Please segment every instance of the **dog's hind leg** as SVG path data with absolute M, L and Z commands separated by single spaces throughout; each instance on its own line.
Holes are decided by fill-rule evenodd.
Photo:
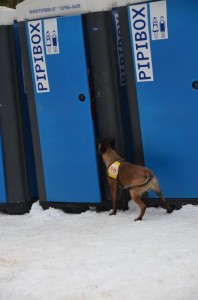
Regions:
M 131 189 L 130 194 L 132 199 L 139 207 L 141 211 L 140 212 L 139 216 L 135 219 L 133 220 L 135 221 L 142 220 L 142 219 L 144 215 L 146 210 L 146 206 L 141 199 L 141 195 L 139 191 L 134 191 L 134 190 L 132 191 Z
M 153 181 L 151 188 L 151 190 L 153 190 L 157 195 L 160 199 L 163 205 L 163 209 L 164 207 L 167 211 L 167 213 L 172 213 L 173 210 L 171 208 L 168 203 L 163 196 L 163 195 L 159 186 L 159 184 L 156 178 Z
M 163 204 L 163 207 L 166 209 L 167 213 L 172 213 L 173 211 L 173 210 L 169 205 L 163 196 L 162 192 L 161 191 L 160 189 L 159 191 L 155 191 L 157 195 L 158 195 L 160 199 Z

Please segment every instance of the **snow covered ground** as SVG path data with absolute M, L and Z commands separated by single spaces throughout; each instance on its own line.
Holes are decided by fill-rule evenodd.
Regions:
M 97 213 L 91 210 L 78 215 L 68 214 L 60 210 L 50 209 L 45 211 L 35 202 L 30 213 L 22 216 L 11 216 L 0 212 L 0 231 L 1 235 L 0 254 L 0 300 L 95 300 L 99 299 L 128 300 L 198 300 L 198 206 L 187 205 L 171 214 L 167 214 L 160 208 L 151 208 L 147 209 L 143 222 L 133 222 L 139 211 L 134 204 L 130 204 L 130 210 L 126 212 L 120 212 L 115 216 L 108 216 L 108 212 Z

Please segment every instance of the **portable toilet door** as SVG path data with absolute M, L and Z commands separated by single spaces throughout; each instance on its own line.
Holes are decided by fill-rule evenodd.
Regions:
M 70 204 L 99 204 L 102 202 L 99 181 L 95 139 L 94 132 L 88 83 L 88 73 L 85 56 L 84 41 L 81 15 L 56 17 L 19 22 L 24 71 L 27 91 L 33 137 L 39 194 L 40 201 L 43 207 L 54 206 L 66 206 Z
M 198 199 L 197 181 L 198 175 L 198 123 L 197 119 L 198 105 L 198 62 L 197 58 L 198 46 L 198 40 L 196 30 L 198 26 L 198 0 L 168 0 L 166 1 L 157 1 L 131 5 L 119 9 L 121 29 L 125 54 L 125 65 L 127 80 L 127 87 L 130 95 L 129 100 L 129 107 L 136 108 L 135 113 L 140 116 L 138 122 L 131 121 L 134 133 L 136 128 L 141 134 L 140 142 L 135 147 L 140 149 L 139 154 L 143 153 L 143 159 L 146 165 L 156 173 L 165 197 L 173 201 L 196 203 Z M 155 197 L 151 194 L 151 198 Z

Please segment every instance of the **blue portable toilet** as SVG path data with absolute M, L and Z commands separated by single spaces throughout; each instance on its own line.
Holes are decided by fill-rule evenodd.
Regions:
M 198 49 L 198 40 L 195 28 L 198 26 L 198 2 L 194 0 L 187 1 L 183 0 L 165 0 L 134 4 L 118 8 L 123 45 L 127 83 L 129 110 L 137 119 L 131 118 L 131 126 L 136 147 L 136 162 L 143 163 L 153 170 L 158 178 L 165 197 L 172 203 L 198 203 L 197 183 L 198 173 L 198 124 L 197 120 L 198 104 L 198 62 L 196 58 Z M 154 195 L 150 194 L 151 202 L 155 203 Z
M 50 206 L 59 207 L 65 207 L 71 204 L 100 204 L 102 200 L 101 196 L 99 179 L 94 131 L 91 109 L 88 82 L 88 73 L 85 56 L 84 41 L 81 14 L 75 15 L 75 12 L 79 10 L 78 6 L 71 9 L 74 15 L 70 16 L 56 16 L 49 18 L 41 14 L 41 18 L 34 19 L 34 13 L 31 20 L 20 22 L 18 17 L 20 33 L 24 71 L 24 79 L 26 83 L 33 138 L 40 204 L 45 208 Z M 18 5 L 17 9 L 20 14 L 23 9 L 28 3 L 25 2 Z M 61 7 L 56 3 L 55 7 L 58 11 Z M 40 3 L 41 7 L 40 11 L 45 11 L 42 7 L 42 3 Z M 61 15 L 61 10 L 57 13 Z M 25 10 L 29 12 L 30 8 Z M 35 9 L 36 14 L 39 11 Z
M 0 50 L 0 63 L 1 67 L 0 74 L 0 156 L 0 209 L 12 214 L 19 214 L 28 212 L 37 195 L 36 189 L 33 182 L 29 182 L 32 178 L 34 166 L 34 162 L 32 160 L 31 165 L 28 165 L 30 147 L 28 147 L 28 151 L 26 151 L 27 145 L 31 139 L 31 135 L 28 131 L 28 116 L 24 125 L 23 117 L 27 113 L 26 108 L 22 103 L 22 92 L 19 91 L 22 87 L 20 81 L 20 68 L 22 68 L 19 58 L 20 54 L 17 48 L 18 41 L 17 36 L 17 29 L 14 24 L 14 20 L 16 19 L 16 11 L 12 9 L 1 7 L 0 10 L 0 35 L 1 39 Z M 26 127 L 26 133 L 23 131 Z

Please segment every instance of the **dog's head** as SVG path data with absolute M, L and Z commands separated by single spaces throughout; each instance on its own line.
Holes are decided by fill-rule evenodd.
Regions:
M 111 139 L 109 140 L 105 140 L 97 141 L 97 146 L 99 154 L 103 155 L 107 150 L 109 147 L 113 149 L 115 148 L 115 139 Z

